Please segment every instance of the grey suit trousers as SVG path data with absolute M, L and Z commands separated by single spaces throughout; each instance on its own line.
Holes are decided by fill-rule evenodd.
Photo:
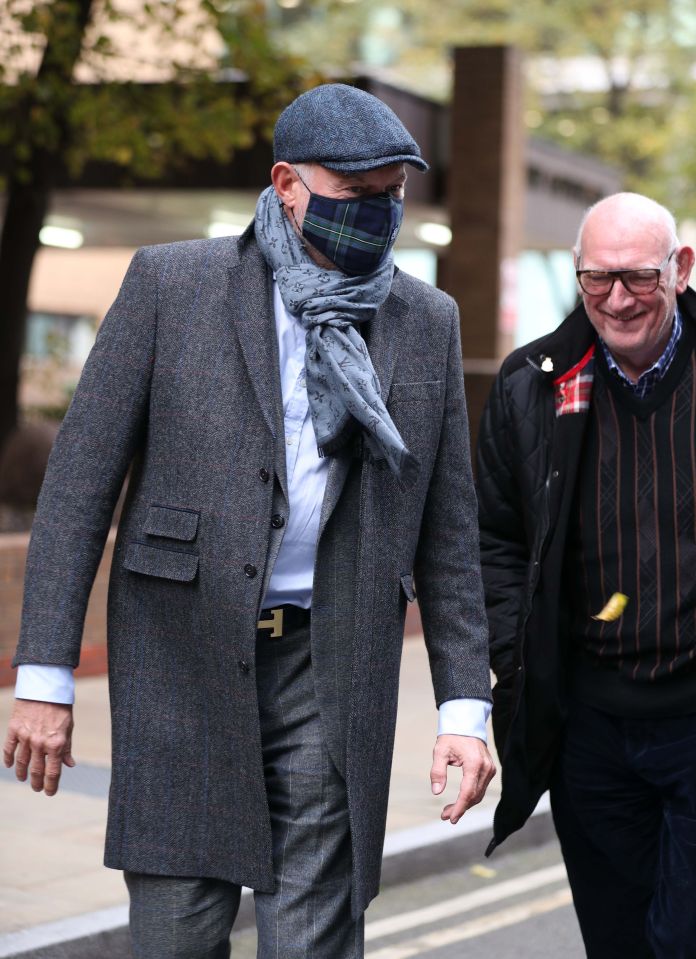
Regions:
M 272 640 L 265 631 L 258 632 L 256 667 L 266 786 L 271 816 L 275 886 L 273 894 L 255 892 L 259 959 L 363 959 L 363 920 L 351 919 L 352 863 L 346 785 L 330 759 L 316 701 L 310 651 L 310 630 L 306 627 Z M 227 959 L 230 955 L 229 937 L 239 906 L 241 887 L 221 880 L 181 878 L 125 873 L 131 900 L 131 934 L 135 959 Z

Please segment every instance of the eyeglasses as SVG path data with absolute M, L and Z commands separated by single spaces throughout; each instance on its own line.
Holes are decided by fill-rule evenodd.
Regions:
M 590 270 L 576 270 L 576 277 L 580 286 L 585 293 L 592 295 L 606 295 L 611 291 L 616 280 L 619 279 L 627 291 L 635 295 L 649 294 L 655 291 L 659 284 L 661 274 L 676 251 L 676 247 L 666 257 L 658 267 L 641 269 L 604 271 Z

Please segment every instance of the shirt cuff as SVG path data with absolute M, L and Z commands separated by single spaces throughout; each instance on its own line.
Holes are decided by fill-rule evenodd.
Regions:
M 491 703 L 485 700 L 466 698 L 458 698 L 443 702 L 439 708 L 438 730 L 437 735 L 452 734 L 476 737 L 487 743 L 486 725 L 492 709 Z
M 18 667 L 15 691 L 15 698 L 65 704 L 74 704 L 74 681 L 73 670 L 70 666 L 25 664 Z

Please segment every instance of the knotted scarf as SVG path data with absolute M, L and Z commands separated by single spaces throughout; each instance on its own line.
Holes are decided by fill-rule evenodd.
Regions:
M 360 325 L 374 318 L 390 291 L 394 268 L 392 255 L 372 274 L 354 277 L 335 270 L 327 270 L 314 263 L 284 212 L 282 204 L 272 186 L 260 195 L 255 214 L 255 235 L 267 263 L 274 273 L 285 308 L 296 317 L 306 332 L 305 370 L 310 413 L 320 455 L 329 455 L 341 448 L 359 427 L 374 458 L 385 460 L 405 489 L 417 480 L 420 461 L 407 449 L 381 398 L 380 385 L 363 338 L 357 329 Z

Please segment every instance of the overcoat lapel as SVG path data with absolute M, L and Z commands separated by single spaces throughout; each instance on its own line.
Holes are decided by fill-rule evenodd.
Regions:
M 365 330 L 364 334 L 371 360 L 380 384 L 382 400 L 386 403 L 392 381 L 399 345 L 402 341 L 401 326 L 408 309 L 408 304 L 391 292 L 374 319 Z M 341 495 L 352 460 L 352 454 L 346 449 L 333 456 L 329 469 L 319 528 L 320 537 Z
M 395 294 L 390 293 L 367 332 L 365 337 L 371 359 L 380 383 L 382 399 L 386 404 L 393 377 L 399 345 L 403 340 L 401 328 L 408 311 L 408 304 Z
M 281 440 L 284 434 L 282 402 L 277 339 L 272 292 L 272 275 L 263 257 L 255 244 L 248 244 L 240 249 L 240 262 L 230 269 L 229 306 L 253 388 L 267 426 L 276 441 L 276 469 L 284 496 L 288 498 L 284 446 Z

